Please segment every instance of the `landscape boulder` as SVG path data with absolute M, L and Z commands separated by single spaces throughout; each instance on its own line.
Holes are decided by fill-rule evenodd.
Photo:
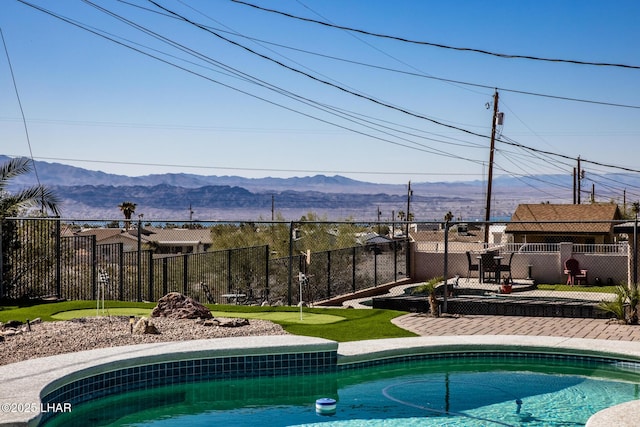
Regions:
M 141 317 L 138 321 L 133 328 L 133 334 L 160 334 L 160 332 L 150 319 L 145 317 Z
M 171 292 L 160 299 L 157 306 L 153 310 L 151 314 L 152 317 L 164 317 L 178 319 L 195 319 L 199 318 L 204 319 L 209 319 L 213 317 L 209 309 L 205 306 L 192 298 L 177 292 Z

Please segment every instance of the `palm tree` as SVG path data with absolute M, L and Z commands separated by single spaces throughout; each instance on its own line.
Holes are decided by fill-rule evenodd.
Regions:
M 132 214 L 136 212 L 135 211 L 137 205 L 132 202 L 126 201 L 118 205 L 119 209 L 122 211 L 126 220 L 125 223 L 125 228 L 128 230 L 130 226 L 130 220 L 132 216 Z
M 17 237 L 18 231 L 17 223 L 13 221 L 3 221 L 6 217 L 19 215 L 21 210 L 40 205 L 43 211 L 48 210 L 55 215 L 61 215 L 58 208 L 59 200 L 53 192 L 41 185 L 37 185 L 26 188 L 12 194 L 8 190 L 10 180 L 20 175 L 28 173 L 31 169 L 30 159 L 24 157 L 11 159 L 0 166 L 0 220 L 2 224 L 1 242 L 2 248 L 0 273 L 0 298 L 7 296 L 14 285 L 14 271 L 19 270 L 15 262 L 11 260 L 11 253 L 20 249 L 22 244 Z
M 27 208 L 39 205 L 43 210 L 49 210 L 55 215 L 61 215 L 58 206 L 60 202 L 57 196 L 49 189 L 41 185 L 35 185 L 21 190 L 13 194 L 9 193 L 7 189 L 11 179 L 31 171 L 31 160 L 25 157 L 11 159 L 0 166 L 0 218 L 18 214 L 20 209 Z

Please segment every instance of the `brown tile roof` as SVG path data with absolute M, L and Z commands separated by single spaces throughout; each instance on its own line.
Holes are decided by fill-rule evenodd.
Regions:
M 79 236 L 84 236 L 95 235 L 98 243 L 104 240 L 115 236 L 128 234 L 123 229 L 117 228 L 91 228 L 80 231 L 75 234 Z M 131 237 L 129 234 L 125 237 Z
M 611 233 L 613 224 L 607 221 L 619 220 L 621 216 L 616 204 L 583 204 L 579 205 L 569 204 L 520 204 L 511 218 L 511 223 L 507 224 L 506 232 L 512 233 L 516 232 L 539 233 Z
M 147 237 L 148 241 L 165 242 L 183 242 L 188 243 L 199 242 L 205 244 L 211 244 L 212 240 L 211 229 L 207 228 L 199 229 L 171 228 L 166 228 L 146 227 L 145 230 L 150 233 Z

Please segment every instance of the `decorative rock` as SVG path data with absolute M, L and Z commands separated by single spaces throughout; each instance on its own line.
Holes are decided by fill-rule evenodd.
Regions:
M 17 320 L 10 320 L 2 325 L 5 328 L 17 328 L 25 323 Z
M 134 326 L 133 331 L 134 334 L 160 334 L 160 332 L 150 319 L 142 316 Z
M 206 319 L 208 320 L 204 320 L 202 323 L 203 326 L 218 326 L 220 325 L 220 321 L 216 319 Z
M 228 321 L 218 323 L 220 327 L 238 327 L 245 326 L 249 325 L 249 320 L 245 318 L 246 319 L 232 319 Z
M 177 319 L 195 319 L 199 318 L 206 319 L 210 319 L 213 317 L 209 309 L 205 306 L 192 298 L 176 292 L 171 292 L 160 299 L 157 306 L 153 310 L 151 314 L 152 317 L 165 317 Z

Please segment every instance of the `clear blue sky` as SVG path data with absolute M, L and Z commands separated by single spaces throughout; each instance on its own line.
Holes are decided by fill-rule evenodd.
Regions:
M 0 22 L 27 123 L 29 147 L 5 52 L 0 55 L 0 153 L 12 156 L 25 155 L 44 160 L 132 176 L 170 172 L 257 177 L 279 177 L 340 174 L 359 180 L 386 183 L 480 180 L 487 171 L 493 87 L 501 87 L 499 106 L 505 117 L 500 137 L 536 149 L 640 170 L 640 109 L 581 103 L 517 93 L 513 90 L 640 107 L 640 69 L 583 65 L 497 57 L 385 39 L 301 21 L 226 0 L 158 0 L 162 5 L 252 50 L 332 84 L 420 116 L 415 117 L 324 84 L 251 53 L 193 25 L 169 17 L 150 2 L 141 0 L 125 2 L 94 0 L 96 4 L 191 50 L 185 53 L 80 1 L 28 1 L 193 72 L 175 68 L 81 29 L 14 0 L 0 2 Z M 257 5 L 342 26 L 419 41 L 509 54 L 640 66 L 640 2 L 633 0 L 607 2 L 562 0 L 510 1 L 248 0 Z M 494 175 L 559 173 L 571 174 L 574 161 L 497 142 Z M 584 163 L 587 173 L 599 174 L 618 170 Z M 477 136 L 436 124 L 423 117 L 485 136 Z M 486 88 L 442 81 L 441 78 L 482 85 Z M 305 99 L 302 103 L 282 94 L 283 90 Z

